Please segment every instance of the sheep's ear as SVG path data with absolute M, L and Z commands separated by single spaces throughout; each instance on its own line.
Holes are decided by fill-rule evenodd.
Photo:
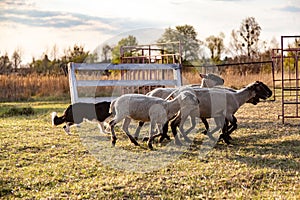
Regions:
M 207 78 L 207 75 L 205 74 L 199 73 L 199 76 L 202 78 Z

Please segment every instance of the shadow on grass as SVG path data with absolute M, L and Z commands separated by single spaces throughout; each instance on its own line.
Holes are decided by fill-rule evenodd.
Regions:
M 246 164 L 250 166 L 257 166 L 263 168 L 267 167 L 268 168 L 278 169 L 287 171 L 290 170 L 300 171 L 300 153 L 300 138 L 295 133 L 294 136 L 288 135 L 286 139 L 279 134 L 281 133 L 276 134 L 272 133 L 255 133 L 254 135 L 248 134 L 250 135 L 237 136 L 235 139 L 236 145 L 233 145 L 232 151 L 235 151 L 235 153 L 230 159 L 239 161 Z

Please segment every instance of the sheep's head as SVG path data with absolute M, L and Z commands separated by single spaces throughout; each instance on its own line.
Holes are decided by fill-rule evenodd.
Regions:
M 253 83 L 248 86 L 249 88 L 255 92 L 255 97 L 256 101 L 260 99 L 264 99 L 264 100 L 272 96 L 272 92 L 267 85 L 266 86 L 263 82 L 257 81 Z
M 223 79 L 217 75 L 209 73 L 210 74 L 205 74 L 199 73 L 199 74 L 202 79 L 202 81 L 201 86 L 204 87 L 211 88 L 218 85 L 223 85 L 224 83 L 224 79 Z

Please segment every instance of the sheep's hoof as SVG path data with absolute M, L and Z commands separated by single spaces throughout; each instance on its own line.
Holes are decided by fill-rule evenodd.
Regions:
M 219 140 L 222 140 L 228 145 L 232 144 L 230 142 L 231 139 L 232 141 L 232 139 L 229 135 L 221 134 L 219 138 Z
M 113 147 L 115 147 L 116 142 L 117 138 L 116 137 L 112 137 L 112 142 L 111 140 L 112 146 Z
M 149 139 L 149 137 L 145 137 L 141 140 L 144 142 L 148 141 Z
M 167 139 L 169 142 L 171 140 L 170 136 L 166 134 L 162 134 L 160 138 L 159 139 L 159 143 L 162 143 L 164 139 Z
M 165 137 L 163 137 L 170 141 L 171 139 L 169 135 L 165 134 Z
M 147 144 L 150 150 L 153 150 L 153 147 L 151 142 L 148 142 Z
M 207 135 L 207 130 L 203 130 L 205 131 L 202 131 L 202 134 Z
M 140 145 L 136 140 L 132 140 L 132 144 L 133 142 L 135 146 L 140 146 Z

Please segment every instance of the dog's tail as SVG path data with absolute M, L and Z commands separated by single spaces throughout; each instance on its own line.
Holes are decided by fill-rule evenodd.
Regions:
M 58 117 L 56 112 L 54 112 L 51 114 L 52 124 L 54 126 L 56 126 L 61 124 L 65 122 L 65 118 L 64 115 L 60 117 Z

